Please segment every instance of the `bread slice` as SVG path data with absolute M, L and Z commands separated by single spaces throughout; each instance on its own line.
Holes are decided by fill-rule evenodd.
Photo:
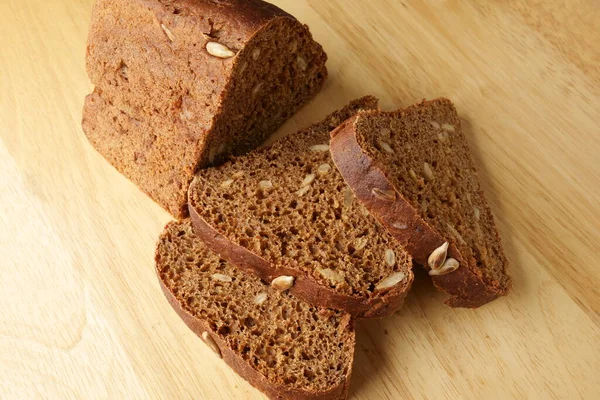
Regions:
M 271 288 L 254 275 L 242 273 L 210 251 L 193 233 L 189 220 L 168 223 L 159 240 L 155 254 L 157 272 L 161 286 L 169 302 L 189 327 L 200 337 L 241 376 L 273 399 L 346 399 L 348 391 L 355 345 L 355 336 L 352 319 L 348 314 L 338 311 L 316 308 L 288 294 Z
M 96 89 L 86 98 L 83 115 L 83 128 L 91 144 L 115 167 L 176 217 L 187 215 L 187 190 L 196 168 L 219 162 L 228 154 L 241 154 L 259 145 L 290 116 L 320 90 L 327 75 L 325 64 L 327 56 L 320 45 L 314 41 L 307 27 L 274 5 L 258 0 L 199 1 L 179 0 L 97 0 L 93 8 L 86 55 L 87 72 Z
M 353 197 L 351 192 L 334 166 L 329 153 L 329 131 L 361 109 L 372 109 L 376 107 L 376 99 L 368 97 L 354 102 L 319 123 L 281 140 L 270 146 L 233 159 L 220 167 L 198 171 L 189 191 L 190 213 L 196 234 L 214 251 L 240 268 L 256 273 L 265 281 L 278 285 L 283 281 L 297 297 L 315 305 L 343 310 L 355 316 L 372 317 L 387 315 L 399 308 L 413 280 L 411 259 L 386 231 Z
M 407 109 L 393 112 L 365 112 L 347 121 L 332 132 L 331 150 L 334 162 L 358 199 L 377 217 L 409 252 L 417 263 L 427 266 L 437 288 L 451 295 L 446 304 L 457 307 L 477 307 L 506 294 L 512 282 L 507 273 L 507 262 L 491 211 L 479 184 L 477 174 L 459 118 L 453 105 L 447 98 L 423 102 Z M 377 195 L 383 191 L 387 196 Z

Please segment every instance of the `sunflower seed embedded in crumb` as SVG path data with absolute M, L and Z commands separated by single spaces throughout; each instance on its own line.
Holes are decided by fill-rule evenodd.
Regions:
M 269 180 L 263 180 L 259 182 L 259 187 L 262 189 L 269 189 L 273 188 L 273 185 L 271 181 Z
M 259 57 L 261 52 L 260 48 L 257 48 L 253 50 L 252 56 L 253 60 L 257 61 Z
M 364 236 L 356 239 L 355 240 L 355 250 L 361 250 L 366 247 L 366 246 L 368 242 L 368 237 Z
M 271 286 L 275 289 L 280 291 L 284 291 L 289 289 L 293 286 L 295 278 L 292 276 L 287 276 L 283 275 L 276 278 L 271 282 Z
M 345 207 L 349 207 L 352 205 L 354 198 L 354 196 L 351 189 L 349 188 L 347 188 L 344 192 L 344 205 Z
M 232 282 L 232 278 L 230 276 L 218 273 L 216 273 L 211 276 L 211 277 L 213 280 L 223 282 Z
M 387 143 L 383 141 L 379 141 L 379 145 L 386 153 L 390 154 L 394 154 L 394 151 L 391 146 Z
M 414 170 L 412 169 L 409 170 L 409 175 L 411 179 L 412 180 L 416 183 L 418 183 L 418 179 L 416 174 Z
M 404 280 L 406 276 L 407 275 L 403 272 L 395 272 L 378 283 L 375 288 L 377 290 L 384 290 L 393 287 Z
M 329 151 L 329 145 L 327 144 L 318 144 L 310 147 L 310 150 L 314 152 L 324 152 Z
M 294 193 L 296 194 L 296 195 L 301 197 L 302 196 L 303 196 L 310 191 L 310 185 L 309 187 L 308 185 L 303 187 Z
M 224 181 L 223 181 L 220 186 L 221 188 L 225 188 L 231 186 L 232 183 L 233 185 L 234 180 L 232 179 L 228 179 Z
M 304 179 L 302 182 L 301 186 L 304 187 L 309 185 L 312 184 L 315 179 L 315 175 L 313 174 L 308 174 Z
M 399 230 L 404 230 L 408 229 L 408 225 L 405 223 L 398 222 L 394 222 L 393 224 L 392 222 L 392 228 Z
M 202 333 L 201 337 L 204 342 L 210 347 L 212 351 L 220 357 L 222 358 L 222 355 L 220 349 L 212 337 L 206 331 Z
M 428 204 L 426 200 L 423 200 L 421 203 L 421 205 L 420 210 L 422 214 L 425 214 L 427 212 L 428 208 Z
M 459 263 L 456 259 L 452 258 L 448 258 L 440 268 L 436 269 L 432 269 L 429 271 L 429 275 L 432 276 L 440 276 L 448 274 L 455 271 L 459 268 L 460 264 Z
M 480 219 L 480 211 L 478 207 L 475 207 L 474 210 L 474 215 L 476 220 L 479 221 Z
M 440 141 L 444 141 L 448 139 L 449 137 L 449 133 L 446 131 L 440 131 L 442 132 L 438 133 L 438 138 Z
M 261 83 L 260 81 L 254 88 L 252 92 L 253 95 L 255 95 L 259 92 L 263 85 L 262 81 Z
M 455 228 L 454 226 L 449 223 L 447 223 L 447 227 L 460 243 L 464 245 L 468 245 L 460 234 Z
M 454 125 L 449 124 L 445 123 L 441 125 L 441 128 L 446 131 L 451 132 L 455 132 L 455 128 Z
M 393 202 L 396 200 L 396 192 L 393 190 L 383 190 L 385 189 L 373 188 L 372 191 L 373 196 L 381 200 Z
M 429 163 L 425 162 L 424 163 L 424 176 L 427 181 L 429 181 L 433 180 L 433 171 Z
M 297 58 L 297 63 L 299 67 L 302 71 L 306 71 L 307 67 L 308 66 L 306 61 L 303 57 L 299 56 Z
M 432 269 L 438 269 L 443 265 L 446 260 L 449 246 L 449 242 L 446 242 L 440 246 L 433 251 L 428 258 L 428 266 Z
M 440 129 L 440 124 L 435 121 L 430 121 L 430 124 L 433 128 Z
M 235 52 L 226 46 L 220 43 L 216 42 L 208 42 L 206 45 L 206 49 L 209 54 L 216 57 L 221 58 L 230 58 L 235 56 Z
M 261 305 L 267 300 L 268 296 L 269 295 L 265 292 L 260 292 L 255 296 L 254 303 L 257 305 Z
M 393 267 L 396 263 L 396 258 L 394 250 L 388 249 L 385 251 L 385 261 L 388 266 Z
M 163 24 L 161 24 L 161 27 L 171 42 L 172 42 L 176 39 L 175 38 L 171 31 Z
M 232 176 L 233 179 L 237 179 L 243 177 L 244 175 L 244 171 L 237 171 L 239 172 L 235 172 Z
M 328 268 L 322 269 L 324 268 L 317 268 L 317 270 L 323 277 L 332 281 L 335 283 L 341 284 L 345 282 L 345 280 L 341 274 Z
M 320 165 L 317 170 L 318 174 L 321 175 L 325 175 L 329 173 L 331 169 L 331 168 L 330 164 L 326 163 L 321 165 Z

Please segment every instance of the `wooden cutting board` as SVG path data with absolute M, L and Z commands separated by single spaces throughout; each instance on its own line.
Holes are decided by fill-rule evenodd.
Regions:
M 415 1 L 407 0 L 282 0 L 273 1 L 309 25 L 329 54 L 330 79 L 319 97 L 285 125 L 277 135 L 287 134 L 316 120 L 355 97 L 371 93 L 381 98 L 383 108 L 392 109 L 437 96 L 449 96 L 458 107 L 513 268 L 515 285 L 512 294 L 478 310 L 453 310 L 441 304 L 444 296 L 433 290 L 426 275 L 420 273 L 403 310 L 390 318 L 360 322 L 351 397 L 357 399 L 550 399 L 600 399 L 600 29 L 600 6 L 596 0 Z M 0 317 L 0 399 L 52 398 L 213 399 L 263 398 L 261 394 L 236 375 L 184 326 L 164 299 L 153 271 L 154 242 L 169 216 L 106 163 L 87 143 L 80 126 L 83 97 L 92 90 L 84 71 L 84 50 L 92 0 L 4 0 L 0 1 Z

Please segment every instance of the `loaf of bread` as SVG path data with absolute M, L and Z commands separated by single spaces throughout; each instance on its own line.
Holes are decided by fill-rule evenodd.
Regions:
M 332 132 L 331 149 L 334 163 L 357 197 L 366 207 L 410 253 L 416 262 L 426 266 L 436 286 L 450 295 L 447 304 L 458 307 L 477 307 L 506 294 L 512 282 L 507 273 L 507 262 L 490 208 L 480 187 L 475 166 L 455 108 L 447 98 L 423 102 L 407 109 L 394 112 L 366 111 L 348 120 Z
M 214 251 L 240 268 L 256 273 L 264 280 L 281 289 L 290 289 L 294 295 L 312 304 L 329 308 L 341 309 L 355 316 L 376 317 L 390 314 L 399 308 L 413 280 L 412 263 L 409 256 L 353 196 L 332 162 L 329 151 L 329 131 L 361 109 L 372 109 L 376 107 L 376 99 L 368 97 L 354 102 L 319 123 L 281 140 L 269 147 L 256 150 L 245 156 L 236 157 L 219 167 L 199 170 L 190 188 L 189 197 L 190 214 L 196 234 Z
M 158 241 L 155 258 L 157 271 L 162 289 L 170 303 L 185 322 L 209 347 L 241 376 L 273 399 L 346 399 L 348 390 L 354 353 L 355 337 L 351 316 L 339 311 L 316 308 L 286 293 L 271 288 L 254 275 L 242 273 L 210 251 L 193 233 L 189 220 L 169 223 Z
M 86 98 L 83 116 L 83 128 L 91 144 L 115 167 L 134 182 L 153 199 L 177 217 L 186 216 L 187 190 L 197 168 L 217 163 L 229 154 L 240 154 L 257 146 L 284 121 L 319 91 L 327 75 L 325 64 L 327 58 L 321 46 L 313 40 L 308 28 L 277 7 L 259 0 L 97 0 L 93 8 L 86 55 L 87 72 L 96 90 Z

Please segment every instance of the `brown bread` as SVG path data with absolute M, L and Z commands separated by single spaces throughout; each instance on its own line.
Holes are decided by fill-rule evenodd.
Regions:
M 169 223 L 159 239 L 155 255 L 157 272 L 161 286 L 168 300 L 187 325 L 201 338 L 241 376 L 273 399 L 346 399 L 351 375 L 355 341 L 353 322 L 349 315 L 338 311 L 316 308 L 288 294 L 271 288 L 254 275 L 242 273 L 210 251 L 193 233 L 189 220 Z
M 189 198 L 190 213 L 196 234 L 214 251 L 240 268 L 256 273 L 265 281 L 270 282 L 281 276 L 294 277 L 290 290 L 294 295 L 312 304 L 329 308 L 341 309 L 355 316 L 376 317 L 390 314 L 399 308 L 413 280 L 411 258 L 353 196 L 332 162 L 329 151 L 329 131 L 359 110 L 376 108 L 376 99 L 368 97 L 354 102 L 319 123 L 281 140 L 269 147 L 253 151 L 245 156 L 237 157 L 219 167 L 199 171 L 190 187 Z
M 334 162 L 357 197 L 388 229 L 409 252 L 417 263 L 427 266 L 437 288 L 451 295 L 446 304 L 457 307 L 477 307 L 506 294 L 512 282 L 507 273 L 507 262 L 492 214 L 478 181 L 477 174 L 459 118 L 453 105 L 447 98 L 423 102 L 407 109 L 393 112 L 364 112 L 348 120 L 332 133 L 331 149 Z M 376 190 L 391 194 L 388 200 L 377 195 Z M 449 242 L 449 250 L 445 251 L 444 243 Z
M 320 45 L 313 40 L 307 27 L 277 7 L 259 0 L 98 0 L 93 8 L 86 58 L 88 75 L 96 88 L 86 99 L 83 116 L 83 128 L 91 144 L 114 166 L 157 202 L 178 218 L 187 215 L 187 189 L 197 168 L 217 163 L 229 154 L 241 154 L 259 145 L 284 121 L 319 91 L 327 75 L 325 64 L 327 57 Z

